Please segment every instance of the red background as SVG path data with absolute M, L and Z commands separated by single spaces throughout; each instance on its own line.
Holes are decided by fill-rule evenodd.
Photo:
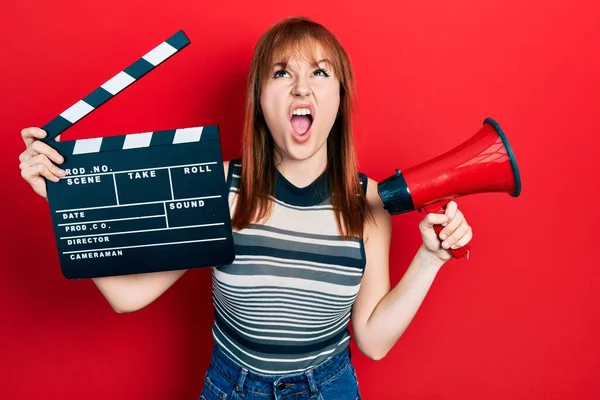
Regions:
M 349 51 L 356 71 L 360 104 L 356 137 L 362 170 L 377 180 L 449 150 L 476 133 L 487 115 L 496 119 L 508 135 L 521 169 L 524 190 L 518 199 L 496 192 L 460 198 L 459 204 L 474 229 L 472 260 L 452 261 L 442 269 L 415 320 L 387 357 L 377 363 L 366 358 L 352 345 L 364 399 L 600 399 L 600 292 L 597 238 L 598 214 L 598 113 L 600 102 L 599 64 L 600 15 L 598 1 L 444 1 L 350 4 L 346 2 L 246 2 L 48 1 L 4 2 L 0 16 L 0 85 L 0 119 L 3 139 L 0 262 L 0 399 L 196 399 L 210 355 L 212 311 L 208 270 L 191 270 L 155 303 L 134 314 L 115 314 L 91 281 L 67 281 L 60 273 L 47 204 L 20 179 L 17 157 L 23 148 L 19 133 L 26 126 L 41 126 L 175 32 L 184 28 L 193 44 L 66 132 L 62 140 L 213 124 L 220 124 L 225 159 L 238 156 L 246 75 L 254 44 L 261 33 L 282 17 L 301 14 L 311 17 L 330 27 Z M 417 224 L 422 216 L 415 212 L 394 217 L 390 276 L 396 284 L 419 243 Z

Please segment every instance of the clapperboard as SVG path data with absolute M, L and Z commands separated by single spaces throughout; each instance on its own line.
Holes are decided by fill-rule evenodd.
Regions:
M 58 142 L 54 140 L 58 135 L 189 44 L 189 40 L 183 31 L 179 31 L 41 128 L 49 134 L 43 140 L 64 156 L 65 162 L 60 166 L 68 172 L 59 182 L 46 181 L 48 198 L 62 273 L 67 279 L 76 279 L 206 267 L 231 263 L 235 259 L 229 209 L 218 126 L 203 126 Z

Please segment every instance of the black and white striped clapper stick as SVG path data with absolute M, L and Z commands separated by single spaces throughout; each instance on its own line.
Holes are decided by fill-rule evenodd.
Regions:
M 169 38 L 161 43 L 131 65 L 114 76 L 88 95 L 70 107 L 41 128 L 46 131 L 47 135 L 43 140 L 47 142 L 54 139 L 61 133 L 109 100 L 175 54 L 191 43 L 184 31 L 180 30 Z
M 62 274 L 69 279 L 77 279 L 226 265 L 234 261 L 234 251 L 228 200 L 228 187 L 225 181 L 218 125 L 210 125 L 58 142 L 53 140 L 47 143 L 64 156 L 65 162 L 61 166 L 68 174 L 58 182 L 47 181 L 47 191 Z M 156 48 L 130 67 L 119 74 L 47 125 L 53 138 L 145 73 L 151 70 L 188 42 L 184 34 L 180 32 Z

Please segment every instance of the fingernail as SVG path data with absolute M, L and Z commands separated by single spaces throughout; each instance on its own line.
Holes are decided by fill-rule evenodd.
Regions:
M 447 249 L 449 246 L 450 245 L 446 242 L 443 242 L 442 244 L 443 248 Z
M 58 169 L 57 172 L 59 175 L 63 176 L 65 175 L 65 171 L 61 169 Z
M 447 237 L 448 236 L 444 233 L 440 235 L 440 238 L 443 240 L 445 240 Z
M 63 157 L 59 155 L 58 157 L 57 155 L 57 161 L 61 163 L 62 163 L 64 159 Z

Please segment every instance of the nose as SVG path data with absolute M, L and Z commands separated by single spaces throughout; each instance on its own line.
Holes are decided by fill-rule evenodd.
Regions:
M 308 96 L 312 94 L 312 90 L 307 79 L 305 78 L 298 78 L 295 83 L 294 88 L 293 86 L 292 92 L 295 97 L 304 97 Z

